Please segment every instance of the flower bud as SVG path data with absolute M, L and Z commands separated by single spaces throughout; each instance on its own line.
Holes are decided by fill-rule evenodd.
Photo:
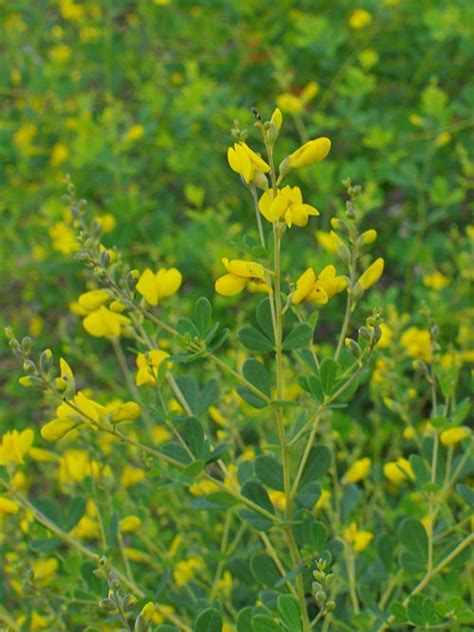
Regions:
M 376 240 L 377 236 L 377 231 L 373 229 L 369 229 L 361 234 L 358 239 L 357 241 L 357 245 L 360 246 L 370 245 L 371 244 Z
M 23 351 L 27 356 L 31 351 L 32 346 L 32 342 L 31 337 L 27 336 L 22 339 L 21 343 L 23 350 Z
M 51 364 L 53 356 L 52 351 L 49 349 L 45 349 L 41 354 L 39 360 L 39 368 L 42 373 L 47 373 L 51 367 Z
M 273 113 L 270 121 L 268 125 L 268 138 L 272 146 L 277 139 L 282 125 L 283 118 L 281 110 L 278 108 L 276 108 Z
M 352 339 L 348 337 L 346 337 L 344 341 L 344 343 L 346 347 L 355 358 L 360 358 L 360 357 L 362 353 L 361 348 L 357 342 Z

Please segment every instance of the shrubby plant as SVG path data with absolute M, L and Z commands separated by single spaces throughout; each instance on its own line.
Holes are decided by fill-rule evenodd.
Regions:
M 259 139 L 234 125 L 235 144 L 227 150 L 229 166 L 240 178 L 257 225 L 258 242 L 250 235 L 239 243 L 241 258 L 223 258 L 222 274 L 215 279 L 215 292 L 232 310 L 229 320 L 240 324 L 230 331 L 215 320 L 212 297 L 199 297 L 191 311 L 179 309 L 185 280 L 177 267 L 134 269 L 118 250 L 103 244 L 104 221 L 90 220 L 70 181 L 67 198 L 73 218 L 75 256 L 90 272 L 91 284 L 71 307 L 88 334 L 115 354 L 115 375 L 111 378 L 99 367 L 79 366 L 47 349 L 37 355 L 28 336 L 19 341 L 10 327 L 6 331 L 11 349 L 23 364 L 22 387 L 44 394 L 39 435 L 29 426 L 3 434 L 0 450 L 2 468 L 0 510 L 4 517 L 5 585 L 0 617 L 10 630 L 49 629 L 275 632 L 321 630 L 404 630 L 410 627 L 467 630 L 474 618 L 468 602 L 473 580 L 468 551 L 473 540 L 471 511 L 472 437 L 467 423 L 469 408 L 461 366 L 467 356 L 462 340 L 445 348 L 439 328 L 427 306 L 414 325 L 394 309 L 386 315 L 366 298 L 384 271 L 384 259 L 377 256 L 376 231 L 368 227 L 359 204 L 361 187 L 345 180 L 345 211 L 330 219 L 331 229 L 319 237 L 332 259 L 324 268 L 313 264 L 313 252 L 286 249 L 296 231 L 304 230 L 326 211 L 316 209 L 293 179 L 299 170 L 317 170 L 331 149 L 329 138 L 310 139 L 285 157 L 277 148 L 283 117 L 278 107 L 267 122 L 254 110 Z M 375 409 L 374 437 L 363 440 L 353 400 L 370 391 Z M 327 304 L 345 297 L 345 308 L 328 322 Z M 401 428 L 386 427 L 382 417 L 395 414 Z M 363 12 L 354 17 L 355 28 L 368 18 Z

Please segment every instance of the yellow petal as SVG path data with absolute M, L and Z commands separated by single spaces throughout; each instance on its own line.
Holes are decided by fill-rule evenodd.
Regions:
M 155 275 L 151 269 L 147 268 L 140 277 L 138 282 L 136 286 L 136 290 L 142 295 L 149 304 L 155 306 L 158 302 L 158 295 L 159 297 L 157 281 Z
M 223 296 L 231 296 L 239 294 L 245 287 L 247 283 L 247 279 L 236 276 L 233 274 L 225 274 L 217 279 L 215 283 L 215 291 L 219 294 Z
M 169 297 L 178 291 L 182 282 L 182 276 L 180 272 L 177 268 L 172 268 L 168 269 L 162 268 L 156 274 L 156 280 L 158 291 L 158 300 Z
M 293 304 L 297 304 L 302 302 L 307 298 L 314 286 L 315 281 L 316 277 L 313 269 L 310 267 L 300 276 L 296 283 L 296 289 L 292 295 L 292 300 Z
M 265 277 L 265 272 L 263 266 L 260 264 L 255 262 L 235 259 L 228 262 L 227 268 L 229 273 L 233 275 L 247 279 L 255 278 L 263 280 Z

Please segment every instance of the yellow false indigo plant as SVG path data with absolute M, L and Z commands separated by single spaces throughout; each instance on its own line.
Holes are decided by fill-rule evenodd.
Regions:
M 437 325 L 430 321 L 428 332 L 412 327 L 402 335 L 398 361 L 413 363 L 418 376 L 430 386 L 431 410 L 426 438 L 410 425 L 410 449 L 394 440 L 380 458 L 384 429 L 369 453 L 348 429 L 369 422 L 351 417 L 351 401 L 375 365 L 380 385 L 391 362 L 378 349 L 396 350 L 395 334 L 363 297 L 381 279 L 385 261 L 370 254 L 378 233 L 362 226 L 359 187 L 346 180 L 347 206 L 329 221 L 332 208 L 314 208 L 297 182 L 299 169 L 315 169 L 330 153 L 331 141 L 325 136 L 309 140 L 286 156 L 279 154 L 278 141 L 284 118 L 278 107 L 267 122 L 254 112 L 260 137 L 247 144 L 247 134 L 238 130 L 226 157 L 246 189 L 260 244 L 235 259 L 222 259 L 225 273 L 215 279 L 215 298 L 198 298 L 191 313 L 178 311 L 183 302 L 182 273 L 175 267 L 135 269 L 101 243 L 102 226 L 96 221 L 89 222 L 70 182 L 67 188 L 79 252 L 77 256 L 96 283 L 70 307 L 105 355 L 111 347 L 118 371 L 106 398 L 89 371 L 45 350 L 36 358 L 29 337 L 19 341 L 8 328 L 9 345 L 23 364 L 22 386 L 41 390 L 52 413 L 45 415 L 38 434 L 30 428 L 6 433 L 0 443 L 1 486 L 0 513 L 7 523 L 19 519 L 21 537 L 32 538 L 31 548 L 41 554 L 30 581 L 37 592 L 46 588 L 52 604 L 61 590 L 60 575 L 81 569 L 76 594 L 61 594 L 61 607 L 45 610 L 48 629 L 73 629 L 78 620 L 94 629 L 153 630 L 188 632 L 305 632 L 335 629 L 373 630 L 400 629 L 426 617 L 438 624 L 447 612 L 468 621 L 470 613 L 457 602 L 439 600 L 432 610 L 425 594 L 465 553 L 472 540 L 467 519 L 451 529 L 442 505 L 466 470 L 472 433 L 464 424 L 469 404 L 455 401 L 455 383 L 437 368 Z M 61 495 L 68 499 L 63 512 L 52 499 L 36 500 L 21 471 L 31 463 L 41 473 L 54 467 Z M 297 261 L 285 254 L 301 228 L 316 234 L 318 244 L 299 250 Z M 223 306 L 233 322 L 237 308 L 245 324 L 231 334 L 213 316 Z M 393 506 L 402 493 L 414 514 L 394 522 Z M 5 571 L 14 590 L 24 590 L 11 571 L 12 558 Z M 66 624 L 60 618 L 70 599 L 73 605 Z M 298 113 L 288 96 L 280 104 Z

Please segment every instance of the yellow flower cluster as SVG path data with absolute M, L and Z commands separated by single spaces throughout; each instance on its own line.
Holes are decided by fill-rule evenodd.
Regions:
M 343 276 L 337 276 L 335 267 L 332 265 L 327 265 L 317 276 L 311 267 L 306 270 L 299 278 L 296 283 L 296 288 L 292 295 L 292 299 L 293 304 L 297 304 L 303 301 L 313 301 L 320 304 L 325 304 L 336 294 L 345 290 L 348 284 L 348 279 Z
M 355 522 L 352 522 L 349 527 L 346 527 L 343 532 L 343 536 L 345 541 L 350 545 L 355 552 L 361 552 L 365 550 L 373 539 L 374 537 L 373 533 L 369 532 L 370 531 L 359 530 Z
M 247 289 L 252 292 L 272 292 L 271 287 L 267 284 L 265 271 L 262 265 L 256 262 L 240 260 L 229 260 L 223 257 L 222 261 L 228 273 L 216 279 L 215 286 L 215 291 L 219 294 L 225 296 L 233 296 Z
M 15 464 L 20 465 L 24 463 L 24 458 L 31 448 L 34 438 L 33 430 L 27 429 L 20 432 L 16 430 L 9 431 L 3 435 L 0 445 L 0 466 L 7 466 L 11 464 Z
M 272 189 L 268 190 L 261 196 L 259 203 L 259 210 L 266 220 L 270 222 L 284 221 L 289 229 L 293 224 L 302 228 L 307 225 L 310 216 L 319 216 L 319 211 L 310 205 L 303 203 L 303 200 L 300 188 L 296 186 L 292 187 L 286 186 L 282 189 L 278 189 L 275 197 Z

